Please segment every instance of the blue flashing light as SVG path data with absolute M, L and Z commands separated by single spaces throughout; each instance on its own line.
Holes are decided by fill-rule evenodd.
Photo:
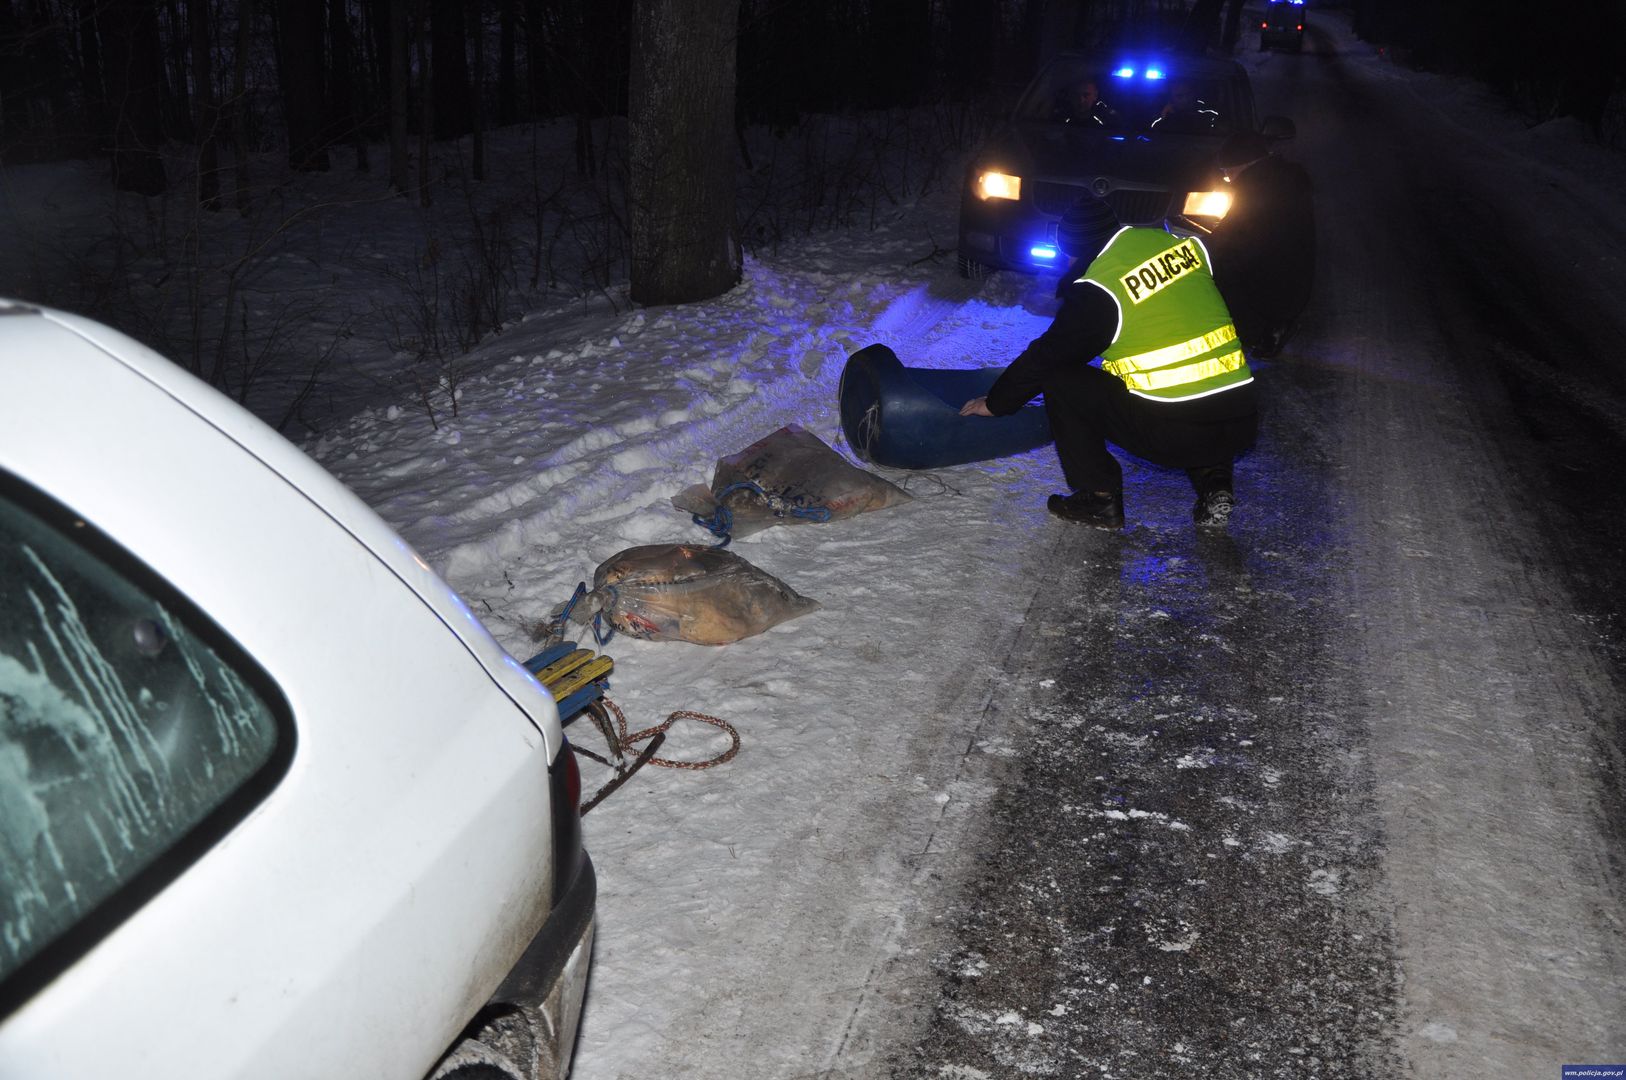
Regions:
M 1168 78 L 1168 70 L 1159 64 L 1150 64 L 1144 67 L 1137 67 L 1134 63 L 1126 62 L 1112 72 L 1113 77 L 1124 79 L 1132 79 L 1138 76 L 1149 81 L 1162 81 Z
M 1126 142 L 1126 136 L 1122 135 L 1114 135 L 1110 137 L 1111 141 Z
M 1035 244 L 1030 249 L 1030 256 L 1035 259 L 1040 260 L 1054 260 L 1058 254 L 1058 250 L 1054 245 L 1046 244 Z

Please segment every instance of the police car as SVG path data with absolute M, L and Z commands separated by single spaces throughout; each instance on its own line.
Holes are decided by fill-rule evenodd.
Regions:
M 1259 130 L 1272 138 L 1292 138 L 1293 123 L 1284 117 L 1257 117 L 1247 70 L 1234 61 L 1196 58 L 1165 59 L 1153 54 L 1095 54 L 1067 52 L 1050 61 L 1027 86 L 1007 122 L 976 152 L 963 182 L 956 261 L 961 276 L 978 277 L 992 270 L 1040 272 L 1066 265 L 1056 243 L 1056 226 L 1063 212 L 1085 191 L 1107 200 L 1123 224 L 1170 227 L 1187 235 L 1210 231 L 1230 206 L 1215 160 L 1222 142 L 1234 132 Z
M 1284 48 L 1301 52 L 1306 22 L 1306 7 L 1303 0 L 1272 0 L 1266 4 L 1260 27 L 1260 52 L 1272 48 Z

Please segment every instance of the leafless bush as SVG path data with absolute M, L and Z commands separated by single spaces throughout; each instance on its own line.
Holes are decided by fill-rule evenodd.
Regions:
M 603 123 L 603 145 L 593 142 L 592 157 L 597 166 L 585 177 L 565 162 L 543 160 L 539 155 L 534 128 L 531 155 L 532 190 L 528 210 L 532 219 L 531 288 L 564 289 L 571 293 L 596 292 L 610 298 L 613 284 L 626 278 L 630 245 L 630 228 L 625 211 L 626 148 L 624 134 L 613 121 Z M 590 125 L 580 137 L 594 136 Z
M 405 364 L 401 371 L 435 430 L 439 430 L 442 411 L 457 415 L 460 385 L 466 373 L 470 326 L 466 317 L 468 309 L 457 302 L 457 283 L 442 272 L 439 245 L 433 241 L 404 268 L 392 267 L 384 273 L 398 284 L 401 301 L 387 305 L 377 314 L 387 328 L 386 343 Z
M 787 237 L 838 227 L 875 227 L 887 209 L 927 195 L 945 182 L 945 172 L 987 131 L 988 118 L 970 107 L 942 102 L 928 108 L 909 110 L 882 110 L 859 114 L 810 116 L 784 134 L 755 131 L 761 145 L 751 154 L 755 167 L 746 172 L 741 187 L 741 230 L 748 249 L 773 248 Z
M 281 430 L 300 418 L 351 338 L 351 317 L 326 305 L 319 290 L 278 288 L 267 281 L 277 259 L 298 243 L 299 228 L 335 206 L 288 204 L 280 187 L 257 190 L 250 213 L 219 212 L 198 181 L 198 158 L 172 155 L 168 167 L 176 180 L 167 196 L 147 197 L 109 191 L 102 213 L 102 226 L 87 235 L 16 226 L 29 268 L 26 298 L 90 316 L 130 335 L 246 406 Z M 327 338 L 311 333 L 314 326 L 327 328 Z
M 1605 145 L 1618 150 L 1626 150 L 1626 89 L 1617 89 L 1610 96 L 1605 104 L 1599 124 L 1599 139 Z

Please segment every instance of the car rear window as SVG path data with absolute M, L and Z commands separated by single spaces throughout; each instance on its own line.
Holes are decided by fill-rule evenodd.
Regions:
M 224 633 L 152 572 L 91 526 L 48 498 L 0 472 L 0 865 L 0 1012 L 15 1004 L 181 872 L 268 790 L 292 753 L 292 731 L 285 703 L 268 678 Z

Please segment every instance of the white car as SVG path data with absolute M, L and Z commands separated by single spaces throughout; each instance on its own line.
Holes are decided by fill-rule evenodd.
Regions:
M 455 594 L 370 509 L 301 452 L 234 403 L 130 338 L 84 318 L 0 300 L 0 1076 L 36 1080 L 373 1077 L 557 1077 L 567 1074 L 590 962 L 596 879 L 580 840 L 580 777 L 550 694 L 499 646 Z

